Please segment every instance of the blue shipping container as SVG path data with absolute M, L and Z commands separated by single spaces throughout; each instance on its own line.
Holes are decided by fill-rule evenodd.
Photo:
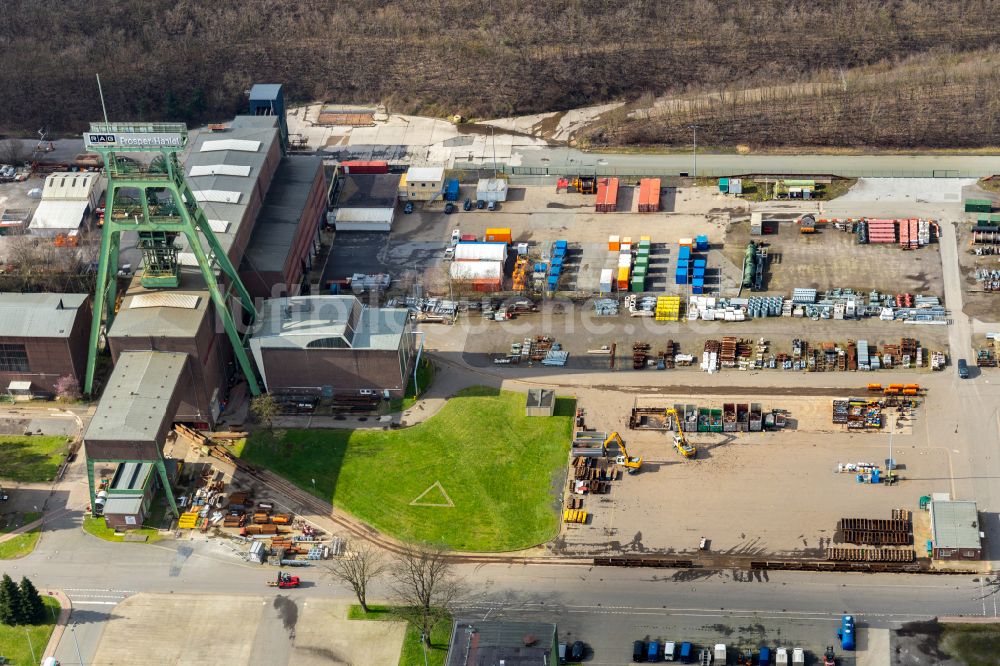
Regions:
M 707 263 L 708 262 L 704 259 L 695 259 L 693 263 L 694 267 L 706 267 Z
M 558 240 L 556 241 L 555 242 L 555 246 L 558 250 L 560 248 L 564 250 L 566 249 L 568 244 L 566 240 Z
M 691 248 L 688 246 L 681 246 L 679 249 L 679 253 L 678 255 L 679 259 L 689 259 L 691 255 Z
M 707 235 L 700 235 L 696 237 L 696 249 L 699 251 L 704 251 L 708 250 L 709 246 Z
M 457 201 L 459 196 L 460 186 L 458 179 L 451 179 L 446 182 L 445 197 L 446 201 Z

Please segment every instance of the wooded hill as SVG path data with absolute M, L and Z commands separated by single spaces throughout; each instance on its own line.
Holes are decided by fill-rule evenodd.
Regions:
M 650 102 L 665 95 L 690 97 L 723 91 L 783 90 L 777 98 L 756 92 L 710 107 L 686 106 L 646 118 L 610 117 L 587 135 L 596 143 L 687 142 L 678 130 L 693 120 L 705 126 L 705 143 L 970 146 L 1000 144 L 996 125 L 998 68 L 981 66 L 1000 36 L 1000 0 L 758 0 L 738 4 L 728 0 L 368 0 L 353 2 L 313 0 L 113 0 L 73 3 L 58 0 L 7 0 L 0 4 L 0 89 L 3 95 L 0 129 L 32 133 L 44 124 L 55 132 L 76 132 L 101 116 L 93 73 L 101 73 L 110 117 L 121 119 L 206 121 L 226 118 L 246 105 L 244 93 L 253 82 L 284 82 L 290 101 L 385 102 L 392 111 L 491 117 L 558 110 L 619 99 Z M 823 94 L 789 95 L 786 90 L 818 85 Z

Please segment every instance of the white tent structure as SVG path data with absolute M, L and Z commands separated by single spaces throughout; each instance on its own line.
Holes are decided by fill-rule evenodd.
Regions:
M 46 179 L 40 203 L 29 224 L 29 230 L 33 235 L 53 236 L 78 231 L 86 215 L 97 208 L 103 188 L 103 178 L 96 172 L 58 172 L 49 175 Z

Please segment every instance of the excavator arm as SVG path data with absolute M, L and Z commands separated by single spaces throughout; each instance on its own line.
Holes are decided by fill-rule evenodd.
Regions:
M 619 449 L 621 455 L 617 457 L 616 462 L 624 466 L 627 470 L 629 474 L 636 474 L 641 467 L 643 460 L 641 456 L 634 457 L 630 456 L 623 440 L 618 432 L 612 432 L 607 438 L 603 445 L 603 449 L 606 456 L 609 456 L 608 446 L 612 443 L 616 443 Z
M 687 458 L 694 458 L 697 454 L 697 448 L 687 441 L 683 428 L 682 421 L 677 410 L 669 407 L 666 411 L 666 416 L 671 417 L 676 425 L 677 433 L 674 438 L 674 443 L 677 450 L 680 454 Z

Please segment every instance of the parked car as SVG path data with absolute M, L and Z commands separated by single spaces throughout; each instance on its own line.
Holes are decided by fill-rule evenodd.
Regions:
M 414 206 L 412 202 L 407 202 L 404 206 L 403 212 L 406 214 L 410 214 L 414 211 Z
M 667 641 L 664 645 L 664 661 L 672 662 L 675 660 L 676 646 L 675 642 L 671 641 Z
M 567 643 L 558 643 L 558 664 L 566 664 Z
M 760 648 L 758 656 L 758 666 L 770 666 L 771 656 L 770 647 L 764 646 Z
M 471 210 L 473 206 L 470 198 L 466 198 L 463 204 L 463 210 L 465 211 L 469 211 Z
M 581 641 L 575 641 L 571 646 L 569 658 L 574 661 L 579 661 L 583 659 L 585 652 L 585 644 Z
M 647 649 L 647 662 L 654 663 L 658 663 L 660 660 L 660 647 L 658 641 L 653 640 L 649 642 Z
M 487 206 L 487 210 L 490 211 L 495 211 L 497 208 L 497 202 L 495 201 L 490 201 Z
M 455 205 L 450 202 L 445 205 L 444 209 L 444 213 L 449 215 L 453 213 L 455 210 Z
M 481 200 L 477 200 L 476 206 L 477 210 L 482 210 L 486 207 L 486 203 L 485 201 L 480 199 Z
M 842 623 L 841 627 L 838 631 L 838 636 L 841 641 L 841 648 L 846 651 L 851 651 L 855 650 L 855 624 L 853 616 L 845 614 L 842 618 Z
M 689 642 L 682 642 L 680 650 L 679 660 L 683 663 L 690 663 L 694 660 L 693 648 L 692 644 Z
M 642 640 L 636 640 L 633 644 L 633 649 L 632 662 L 639 663 L 644 663 L 646 656 L 646 643 Z
M 455 251 L 453 247 L 449 247 L 444 250 L 443 257 L 445 261 L 450 261 L 454 259 L 454 255 Z
M 957 362 L 957 368 L 958 376 L 962 379 L 969 379 L 969 371 L 967 361 L 964 359 L 959 359 Z

